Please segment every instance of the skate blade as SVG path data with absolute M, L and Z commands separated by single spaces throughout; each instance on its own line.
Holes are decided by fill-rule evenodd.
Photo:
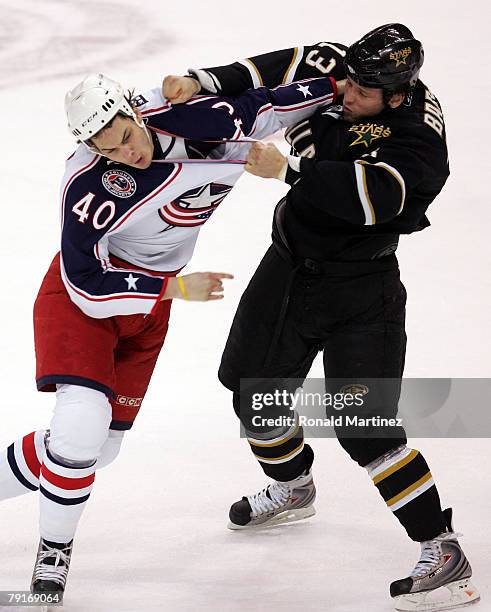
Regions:
M 300 508 L 284 511 L 269 519 L 263 522 L 259 523 L 244 525 L 238 525 L 229 521 L 228 528 L 232 530 L 256 530 L 266 528 L 273 527 L 306 519 L 316 514 L 315 506 L 309 506 L 304 508 Z
M 470 605 L 480 602 L 480 595 L 469 579 L 465 579 L 450 583 L 432 591 L 403 595 L 395 597 L 395 610 L 402 612 L 434 612 L 458 609 Z M 427 601 L 430 594 L 434 597 L 442 595 L 439 599 Z M 444 596 L 445 592 L 447 595 L 446 599 Z

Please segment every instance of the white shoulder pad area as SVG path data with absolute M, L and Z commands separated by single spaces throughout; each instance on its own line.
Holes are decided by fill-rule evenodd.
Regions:
M 135 93 L 131 101 L 133 108 L 142 111 L 149 110 L 149 109 L 162 107 L 162 106 L 167 104 L 167 100 L 163 96 L 161 88 L 159 87 L 146 91 L 142 93 Z

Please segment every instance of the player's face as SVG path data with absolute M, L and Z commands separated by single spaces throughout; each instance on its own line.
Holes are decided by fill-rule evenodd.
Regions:
M 365 117 L 369 117 L 377 115 L 385 108 L 382 89 L 362 87 L 353 80 L 348 77 L 346 81 L 343 105 L 343 111 L 344 119 L 350 122 L 356 121 Z
M 141 127 L 131 118 L 118 115 L 113 121 L 112 124 L 92 139 L 92 143 L 101 154 L 114 161 L 119 162 L 132 167 L 142 169 L 148 168 L 152 160 L 153 152 L 153 144 L 147 135 L 145 129 Z

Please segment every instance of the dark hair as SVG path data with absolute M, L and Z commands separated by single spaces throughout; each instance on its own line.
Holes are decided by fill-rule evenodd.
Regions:
M 386 106 L 393 95 L 398 94 L 403 94 L 407 98 L 413 88 L 410 83 L 406 83 L 395 87 L 392 89 L 383 89 L 382 94 L 383 92 L 383 101 Z

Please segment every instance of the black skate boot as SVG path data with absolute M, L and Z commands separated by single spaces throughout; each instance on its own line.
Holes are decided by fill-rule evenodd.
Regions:
M 65 544 L 50 542 L 41 538 L 39 546 L 31 583 L 31 592 L 35 594 L 43 594 L 48 593 L 55 594 L 59 597 L 58 601 L 61 601 L 64 593 L 71 557 L 73 541 Z
M 286 482 L 275 481 L 254 495 L 245 497 L 231 506 L 229 514 L 230 522 L 228 526 L 231 530 L 250 529 L 259 526 L 263 527 L 292 522 L 310 517 L 315 514 L 314 504 L 316 493 L 311 471 L 306 474 L 303 474 L 294 480 Z
M 478 602 L 480 597 L 478 592 L 471 582 L 472 569 L 457 540 L 460 534 L 454 533 L 452 525 L 452 510 L 447 508 L 444 512 L 448 530 L 434 539 L 421 543 L 421 557 L 410 576 L 404 579 L 393 582 L 390 586 L 390 594 L 395 600 L 395 609 L 399 611 L 424 612 L 433 612 L 458 608 Z

